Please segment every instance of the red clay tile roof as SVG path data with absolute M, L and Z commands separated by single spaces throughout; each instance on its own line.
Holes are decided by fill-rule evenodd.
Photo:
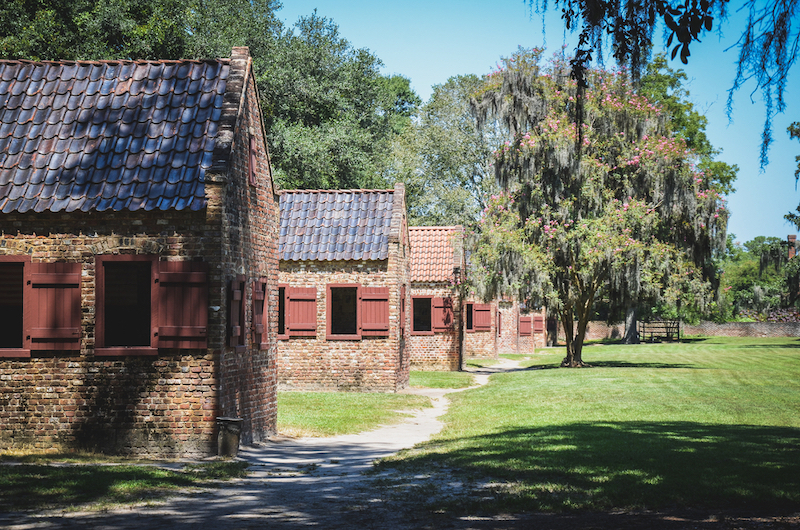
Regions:
M 292 190 L 280 192 L 280 230 L 279 251 L 280 259 L 294 261 L 317 260 L 321 261 L 344 260 L 387 260 L 390 240 L 398 237 L 399 226 L 405 206 L 402 186 L 396 186 L 394 190 Z
M 214 153 L 224 100 L 228 108 L 232 96 L 224 94 L 232 60 L 223 59 L 211 61 L 126 61 L 60 62 L 0 61 L 0 212 L 53 211 L 201 209 L 206 203 L 204 188 L 205 171 L 219 162 L 219 149 Z
M 457 266 L 461 266 L 458 248 L 461 246 L 462 226 L 425 226 L 423 227 L 409 227 L 409 233 L 411 248 L 411 282 L 447 282 L 453 279 L 453 269 Z

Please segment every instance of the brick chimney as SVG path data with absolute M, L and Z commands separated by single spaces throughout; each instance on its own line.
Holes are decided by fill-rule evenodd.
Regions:
M 788 241 L 788 259 L 791 259 L 795 257 L 796 253 L 796 235 L 788 235 L 787 239 Z

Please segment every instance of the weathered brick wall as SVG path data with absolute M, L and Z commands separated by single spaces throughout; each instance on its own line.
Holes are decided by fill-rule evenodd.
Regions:
M 603 321 L 590 321 L 587 326 L 585 341 L 586 340 L 619 339 L 624 336 L 624 324 L 614 324 L 610 325 Z M 561 345 L 565 343 L 565 337 L 563 328 L 559 321 L 558 326 L 558 341 Z
M 491 305 L 491 326 L 490 330 L 484 331 L 465 331 L 464 336 L 464 358 L 477 358 L 498 359 L 497 333 L 496 328 L 497 318 L 496 320 L 497 304 L 493 302 Z
M 241 65 L 235 69 L 233 62 L 246 60 L 233 54 L 230 84 L 245 84 L 244 99 L 239 112 L 227 174 L 215 178 L 224 192 L 221 215 L 223 241 L 220 281 L 216 283 L 222 303 L 220 307 L 224 315 L 230 305 L 228 284 L 237 275 L 245 276 L 245 348 L 233 348 L 226 345 L 221 351 L 220 368 L 220 415 L 243 419 L 241 441 L 246 444 L 263 441 L 276 432 L 277 346 L 275 338 L 277 333 L 277 284 L 278 200 L 273 191 L 267 148 L 265 144 L 256 86 L 251 70 Z M 254 340 L 252 307 L 253 281 L 261 277 L 267 278 L 269 301 L 265 305 L 273 314 L 269 321 L 270 337 L 268 349 L 261 350 Z M 255 158 L 255 186 L 249 183 L 250 146 L 251 136 L 254 140 Z M 233 78 L 233 72 L 248 72 L 245 79 Z M 218 329 L 219 336 L 227 336 L 228 329 Z
M 292 287 L 317 287 L 317 314 L 316 337 L 293 337 L 278 342 L 278 385 L 281 390 L 345 391 L 371 391 L 394 392 L 408 385 L 409 356 L 405 349 L 405 341 L 400 337 L 399 306 L 401 283 L 407 276 L 405 261 L 398 253 L 399 248 L 390 249 L 390 258 L 382 261 L 280 261 L 279 282 Z M 389 287 L 389 335 L 385 337 L 364 337 L 360 340 L 326 340 L 327 310 L 326 288 L 327 284 L 359 284 L 363 286 Z M 389 267 L 393 260 L 402 262 L 397 266 Z M 406 334 L 410 323 L 406 318 Z M 407 305 L 411 297 L 407 291 Z
M 214 248 L 220 230 L 205 212 L 166 212 L 43 213 L 7 214 L 0 216 L 0 255 L 29 255 L 32 262 L 81 262 L 82 335 L 80 352 L 32 352 L 30 359 L 0 358 L 0 448 L 66 449 L 76 447 L 115 452 L 167 456 L 208 454 L 214 450 L 217 411 L 218 358 L 215 354 L 221 347 L 221 339 L 209 332 L 209 350 L 161 351 L 159 357 L 95 358 L 95 256 L 108 253 L 159 254 L 166 260 L 186 260 L 201 259 L 209 263 L 212 278 L 219 269 Z M 211 330 L 224 327 L 220 313 L 211 313 L 208 320 Z M 222 305 L 219 292 L 209 292 L 209 305 Z
M 681 323 L 681 336 L 703 335 L 708 336 L 751 337 L 795 337 L 800 336 L 800 323 L 751 322 L 737 322 L 725 323 L 701 322 L 695 325 Z
M 454 323 L 451 330 L 444 332 L 437 332 L 432 335 L 414 335 L 410 326 L 407 332 L 407 342 L 412 370 L 443 370 L 456 371 L 460 369 L 459 340 L 459 332 L 461 324 L 460 301 L 457 289 L 448 284 L 426 283 L 414 283 L 411 287 L 411 296 L 450 297 L 453 301 L 453 317 Z M 411 301 L 407 308 L 412 309 Z M 409 319 L 413 312 L 409 310 Z
M 525 346 L 527 341 L 521 340 L 528 337 L 519 337 L 518 331 L 519 317 L 519 313 L 518 304 L 508 301 L 498 301 L 497 304 L 499 314 L 498 345 L 498 354 L 504 354 L 527 353 Z

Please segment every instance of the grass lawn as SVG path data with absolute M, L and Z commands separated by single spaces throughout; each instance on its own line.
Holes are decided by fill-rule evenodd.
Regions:
M 180 490 L 208 486 L 216 481 L 245 476 L 247 464 L 242 462 L 222 461 L 205 464 L 189 465 L 178 471 L 127 463 L 116 465 L 99 465 L 98 462 L 120 462 L 121 459 L 91 455 L 87 457 L 72 455 L 32 455 L 6 455 L 1 460 L 5 462 L 13 461 L 13 465 L 0 465 L 0 511 L 19 511 L 49 509 L 69 510 L 86 509 L 104 509 L 153 501 Z M 67 461 L 74 465 L 63 465 Z M 55 462 L 60 465 L 46 465 Z
M 438 388 L 455 389 L 462 388 L 466 388 L 474 384 L 474 375 L 464 372 L 419 371 L 410 371 L 410 387 Z
M 432 440 L 379 465 L 413 472 L 454 473 L 472 487 L 473 495 L 430 496 L 429 509 L 498 512 L 692 508 L 725 509 L 800 510 L 800 338 L 771 339 L 711 338 L 680 343 L 590 346 L 584 349 L 584 360 L 594 366 L 586 369 L 558 369 L 564 348 L 538 349 L 525 371 L 494 375 L 486 386 L 452 395 L 445 429 Z
M 495 359 L 470 358 L 464 360 L 464 364 L 469 368 L 478 368 L 490 366 L 497 364 L 499 361 Z
M 370 430 L 379 426 L 398 422 L 409 415 L 405 411 L 430 407 L 431 403 L 428 397 L 402 394 L 375 393 L 325 392 L 278 392 L 278 431 L 282 434 L 294 436 L 333 436 L 341 434 L 353 434 Z

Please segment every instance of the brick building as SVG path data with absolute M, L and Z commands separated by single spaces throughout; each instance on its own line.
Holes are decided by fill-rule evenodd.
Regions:
M 410 322 L 410 332 L 407 338 L 411 367 L 418 370 L 460 370 L 462 352 L 461 305 L 461 276 L 464 270 L 463 231 L 462 226 L 409 227 L 411 247 Z
M 203 455 L 215 452 L 217 415 L 243 418 L 242 442 L 260 441 L 276 431 L 276 318 L 268 309 L 277 306 L 277 205 L 248 48 L 234 48 L 230 59 L 199 61 L 138 61 L 54 62 L 0 61 L 0 425 L 0 448 L 85 449 L 158 456 Z
M 390 190 L 295 190 L 280 192 L 280 209 L 278 339 L 278 379 L 280 388 L 290 390 L 380 391 L 392 392 L 408 386 L 409 362 L 406 344 L 409 262 L 409 246 L 404 187 L 398 184 Z

